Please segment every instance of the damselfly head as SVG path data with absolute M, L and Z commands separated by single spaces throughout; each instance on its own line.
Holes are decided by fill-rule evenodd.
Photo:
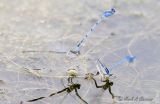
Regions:
M 93 79 L 94 74 L 92 73 L 87 73 L 85 77 L 85 79 L 89 80 Z
M 111 10 L 114 14 L 116 12 L 114 8 L 111 9 Z
M 113 84 L 113 82 L 110 82 L 111 87 Z
M 79 84 L 74 85 L 79 89 L 80 89 L 81 85 Z
M 71 77 L 76 77 L 78 73 L 76 69 L 69 69 L 68 71 L 68 75 Z

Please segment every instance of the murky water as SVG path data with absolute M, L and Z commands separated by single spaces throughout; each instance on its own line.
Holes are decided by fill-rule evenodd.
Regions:
M 31 104 L 25 101 L 42 96 L 47 97 L 32 104 L 79 104 L 84 103 L 73 93 L 66 95 L 65 91 L 63 94 L 56 95 L 52 97 L 48 97 L 52 93 L 60 90 L 67 86 L 67 70 L 70 68 L 76 68 L 78 71 L 78 76 L 81 78 L 77 78 L 73 81 L 81 84 L 81 89 L 77 91 L 80 93 L 78 94 L 90 104 L 114 104 L 112 103 L 121 104 L 160 104 L 160 64 L 160 25 L 160 16 L 159 12 L 160 8 L 160 0 L 137 0 L 133 1 L 125 0 L 105 0 L 101 1 L 97 0 L 67 0 L 63 1 L 59 0 L 0 0 L 0 104 Z M 84 75 L 89 72 L 95 73 L 97 71 L 96 64 L 96 59 L 100 58 L 103 63 L 110 67 L 116 62 L 128 55 L 132 55 L 136 56 L 135 62 L 130 64 L 124 63 L 111 71 L 117 77 L 113 79 L 114 84 L 111 91 L 116 95 L 115 101 L 113 101 L 108 91 L 104 91 L 96 88 L 92 80 L 84 80 Z M 64 53 L 60 54 L 52 51 L 63 52 L 70 50 L 79 41 L 90 28 L 100 17 L 105 10 L 109 10 L 111 7 L 115 7 L 116 11 L 115 15 L 104 20 L 89 37 L 84 47 L 82 47 L 80 56 L 72 59 L 67 56 Z M 100 80 L 100 75 L 96 77 L 98 84 L 103 84 Z M 62 84 L 62 78 L 64 84 Z

